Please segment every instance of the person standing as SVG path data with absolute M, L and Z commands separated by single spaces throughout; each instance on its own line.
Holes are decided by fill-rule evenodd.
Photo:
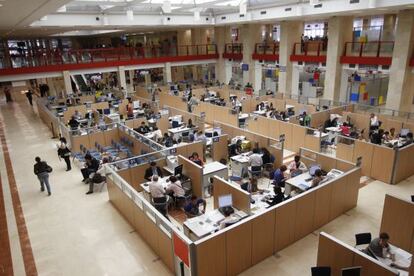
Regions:
M 47 190 L 49 196 L 51 195 L 51 191 L 49 181 L 49 175 L 52 171 L 52 169 L 45 161 L 41 161 L 41 157 L 36 157 L 35 160 L 36 162 L 34 166 L 34 174 L 38 177 L 41 187 L 41 191 L 42 193 L 45 189 L 45 185 Z
M 29 89 L 27 93 L 26 91 L 26 96 L 28 100 L 30 105 L 33 106 L 33 101 L 32 103 L 33 99 L 33 93 L 31 89 Z
M 6 97 L 6 102 L 11 102 L 12 100 L 10 89 L 7 85 L 4 89 L 4 93 Z
M 63 159 L 66 163 L 67 167 L 66 171 L 70 171 L 71 169 L 71 163 L 70 159 L 71 151 L 68 149 L 67 144 L 66 138 L 62 137 L 61 139 L 60 137 L 60 142 L 58 145 L 58 156 Z

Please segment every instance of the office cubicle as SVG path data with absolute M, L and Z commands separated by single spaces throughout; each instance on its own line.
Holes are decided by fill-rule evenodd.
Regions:
M 317 266 L 326 266 L 331 267 L 331 276 L 340 276 L 342 268 L 357 267 L 361 267 L 361 276 L 369 276 L 373 275 L 380 276 L 391 276 L 398 275 L 398 272 L 394 269 L 373 258 L 357 249 L 323 232 L 319 233 L 319 239 L 317 261 Z

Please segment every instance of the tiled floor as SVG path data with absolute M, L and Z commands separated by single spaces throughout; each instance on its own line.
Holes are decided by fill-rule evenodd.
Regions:
M 56 154 L 55 141 L 51 140 L 49 131 L 25 101 L 7 105 L 0 102 L 1 116 L 6 126 L 5 132 L 18 190 L 38 274 L 45 275 L 170 275 L 166 268 L 113 207 L 108 201 L 107 192 L 86 196 L 87 187 L 82 183 L 79 170 L 75 168 L 70 172 L 65 172 L 64 162 L 59 162 Z M 357 207 L 320 229 L 352 245 L 355 232 L 368 231 L 378 233 L 381 218 L 384 195 L 390 193 L 408 198 L 414 192 L 414 177 L 394 187 L 377 181 L 369 183 L 361 189 Z M 309 268 L 315 264 L 317 251 L 317 231 L 291 246 L 244 272 L 243 275 L 282 275 L 286 276 L 309 275 Z M 9 185 L 5 168 L 3 152 L 0 153 L 0 170 L 7 213 L 7 220 L 15 275 L 24 275 L 23 262 L 11 200 Z M 48 197 L 39 191 L 39 184 L 33 173 L 34 158 L 38 155 L 46 160 L 54 169 L 50 179 L 52 187 L 52 196 Z

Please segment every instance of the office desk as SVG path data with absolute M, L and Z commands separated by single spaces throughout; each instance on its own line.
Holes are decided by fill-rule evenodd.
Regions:
M 150 185 L 151 181 L 146 182 L 141 184 L 140 185 L 143 190 L 143 192 L 144 198 L 145 198 L 149 201 L 151 201 L 151 197 L 149 187 L 149 183 Z M 169 176 L 166 176 L 162 178 L 159 178 L 158 182 L 164 187 L 164 190 L 168 185 L 167 181 L 169 178 Z
M 210 234 L 220 229 L 220 222 L 226 218 L 222 215 L 218 209 L 214 210 L 206 213 L 196 217 L 187 219 L 183 224 L 184 232 L 189 238 L 193 240 L 197 240 Z M 231 215 L 236 217 L 240 219 L 244 218 L 248 216 L 245 212 L 241 211 L 235 209 L 235 213 Z
M 390 245 L 391 253 L 396 255 L 395 256 L 395 263 L 400 266 L 405 267 L 409 267 L 412 261 L 412 254 L 406 251 L 391 244 Z M 390 266 L 393 261 L 391 259 L 387 258 L 382 258 L 377 256 L 377 259 L 381 262 L 389 266 Z M 400 276 L 408 276 L 408 272 L 396 269 L 399 273 Z
M 263 110 L 257 110 L 252 112 L 255 113 L 253 114 L 264 116 L 266 115 L 267 111 Z
M 180 137 L 183 132 L 187 132 L 188 130 L 188 133 L 191 129 L 187 127 L 179 127 L 177 128 L 172 128 L 168 129 L 168 132 L 173 135 L 173 138 L 176 139 L 180 138 Z
M 266 200 L 274 196 L 274 193 L 272 188 L 270 191 L 268 190 L 265 191 L 267 192 L 252 194 L 251 197 L 255 202 L 256 203 L 251 203 L 251 210 L 252 214 L 257 214 L 264 211 L 270 205 L 266 202 L 261 200 Z
M 289 195 L 291 192 L 292 188 L 298 189 L 302 191 L 305 191 L 311 187 L 311 184 L 312 180 L 312 176 L 308 173 L 310 172 L 305 172 L 295 177 L 287 179 L 285 182 L 285 195 Z M 307 179 L 311 179 L 311 180 L 307 181 L 305 180 Z
M 394 139 L 387 142 L 384 142 L 385 145 L 389 147 L 393 147 L 396 143 L 397 147 L 402 147 L 403 143 L 407 140 L 404 138 L 400 138 L 398 139 Z
M 324 128 L 328 131 L 329 139 L 330 141 L 335 140 L 335 144 L 337 144 L 337 139 L 338 135 L 342 132 L 341 131 L 340 127 L 326 127 L 328 128 Z
M 295 106 L 287 104 L 285 106 L 286 111 L 287 110 L 294 109 Z
M 243 153 L 239 155 L 234 156 L 229 159 L 231 159 L 232 175 L 235 176 L 243 178 L 243 177 L 247 171 L 249 166 L 249 156 L 252 154 L 249 152 L 247 153 Z
M 226 179 L 228 178 L 228 170 L 227 166 L 222 164 L 222 163 L 216 161 L 206 164 L 203 169 L 203 182 L 202 197 L 204 198 L 210 196 L 207 192 L 211 184 L 209 180 L 209 178 L 216 176 Z

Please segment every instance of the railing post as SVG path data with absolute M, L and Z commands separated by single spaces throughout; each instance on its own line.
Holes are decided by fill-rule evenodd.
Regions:
M 359 42 L 361 43 L 360 46 L 359 56 L 362 57 L 363 48 L 364 42 Z
M 189 47 L 190 46 L 186 45 L 186 54 L 188 57 L 189 53 Z
M 206 46 L 206 55 L 210 54 L 209 53 L 209 47 L 208 49 L 209 45 L 208 44 L 204 45 Z
M 381 42 L 382 41 L 378 41 L 377 53 L 377 57 L 379 57 L 380 56 Z
M 320 56 L 320 47 L 321 43 L 319 42 L 318 41 L 317 55 L 318 56 Z
M 198 45 L 195 45 L 196 49 L 196 54 L 198 57 L 199 54 Z
M 276 53 L 276 45 L 274 42 L 273 47 L 273 55 L 277 54 Z

